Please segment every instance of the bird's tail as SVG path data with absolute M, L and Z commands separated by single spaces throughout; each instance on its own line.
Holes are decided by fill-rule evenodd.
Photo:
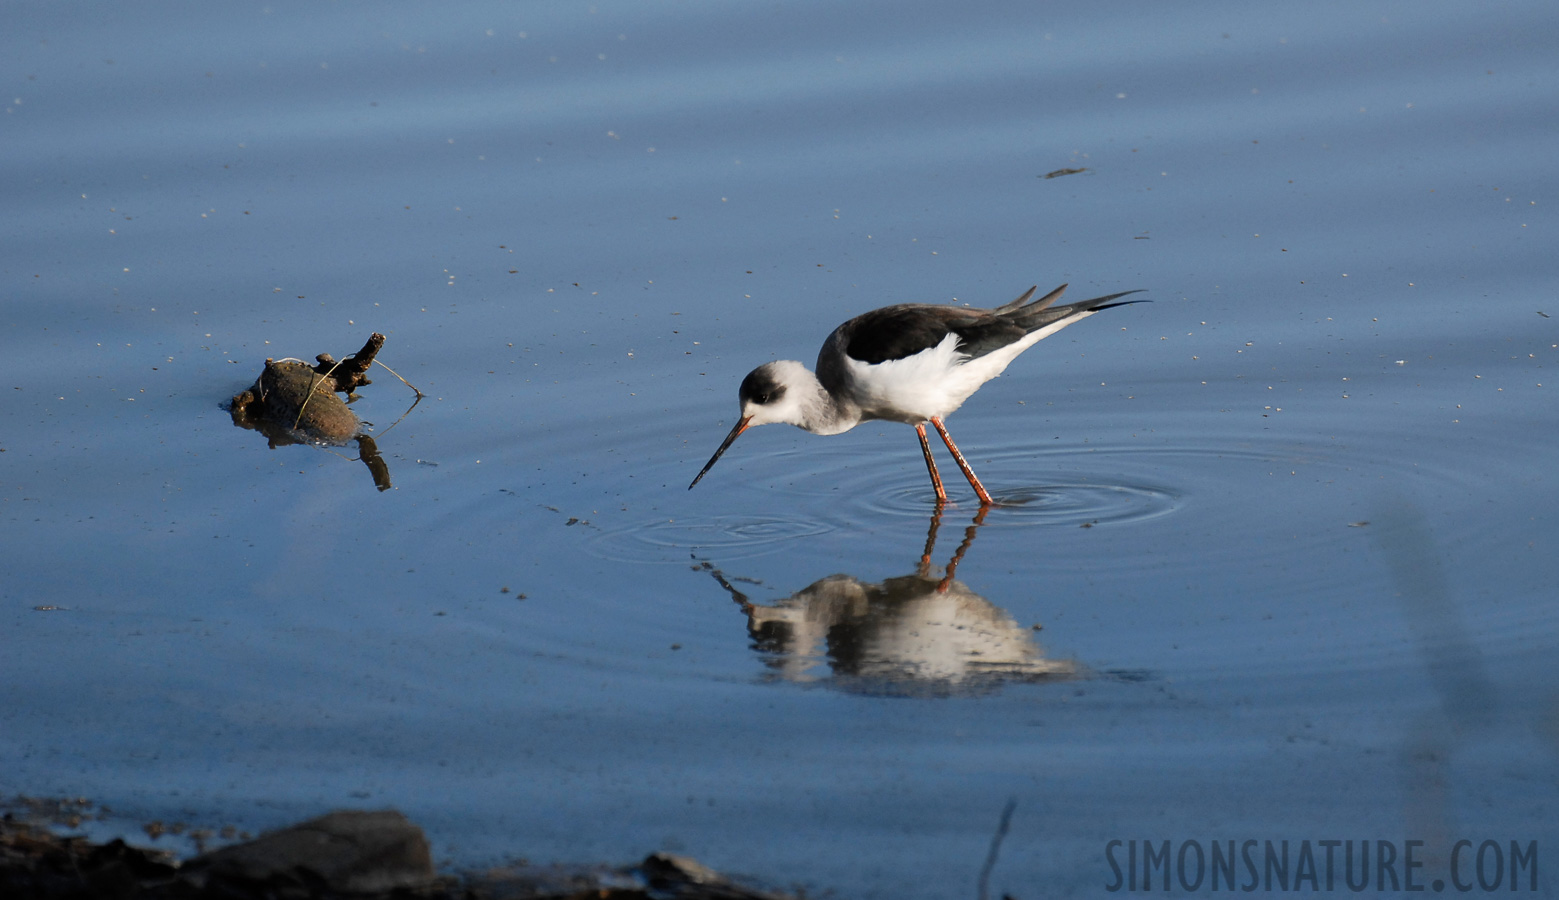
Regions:
M 1037 288 L 1032 288 L 1014 301 L 997 308 L 993 311 L 1021 326 L 1027 332 L 1032 332 L 1062 321 L 1118 306 L 1151 301 L 1145 300 L 1132 300 L 1111 302 L 1140 290 L 1135 290 L 1108 295 L 1061 306 L 1052 306 L 1068 286 L 1064 284 L 1037 300 L 1026 303 Z

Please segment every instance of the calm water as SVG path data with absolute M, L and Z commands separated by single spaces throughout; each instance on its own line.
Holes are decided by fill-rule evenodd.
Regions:
M 1559 13 L 1534 3 L 1303 6 L 946 4 L 234 5 L 14 4 L 0 39 L 0 241 L 0 794 L 87 796 L 116 810 L 110 831 L 155 818 L 261 829 L 340 806 L 399 807 L 428 829 L 443 860 L 626 860 L 663 848 L 775 884 L 861 897 L 970 897 L 1004 803 L 1018 803 L 989 888 L 1021 898 L 1095 894 L 1110 881 L 1108 840 L 1426 840 L 1431 879 L 1456 838 L 1553 842 L 1559 770 L 1555 365 L 1559 358 L 1554 229 Z M 834 324 L 880 304 L 909 300 L 994 305 L 1068 281 L 1071 299 L 1141 287 L 1154 302 L 1110 311 L 1042 342 L 949 421 L 1000 506 L 981 518 L 950 464 L 955 503 L 937 517 L 911 430 L 877 422 L 829 439 L 777 427 L 747 434 L 693 492 L 685 487 L 732 424 L 741 375 L 768 358 L 811 359 Z M 354 409 L 371 424 L 394 489 L 378 491 L 356 448 L 269 447 L 220 408 L 273 357 L 352 353 L 373 330 L 389 337 L 380 359 L 430 395 L 397 425 L 413 395 L 382 369 Z

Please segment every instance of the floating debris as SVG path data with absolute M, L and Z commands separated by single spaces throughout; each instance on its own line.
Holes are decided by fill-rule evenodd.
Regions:
M 368 468 L 380 492 L 392 488 L 388 467 L 379 453 L 374 438 L 362 431 L 362 423 L 346 404 L 357 398 L 356 389 L 372 383 L 366 376 L 385 340 L 384 334 L 373 333 L 360 351 L 338 362 L 328 353 L 317 354 L 313 367 L 298 358 L 269 359 L 253 386 L 231 398 L 229 410 L 235 425 L 265 434 L 271 449 L 292 444 L 321 444 L 340 445 L 355 441 L 359 450 L 359 458 Z M 382 363 L 378 363 L 417 393 L 411 408 L 425 395 Z M 387 433 L 399 420 L 378 435 Z M 345 402 L 337 394 L 348 395 Z
M 344 443 L 359 433 L 360 422 L 336 393 L 354 396 L 357 388 L 372 383 L 365 375 L 385 340 L 383 334 L 373 333 L 360 351 L 338 363 L 329 353 L 318 354 L 315 367 L 295 358 L 266 360 L 264 369 L 252 387 L 231 398 L 230 410 L 235 424 L 261 431 L 272 440 L 272 446 L 297 442 L 297 435 L 308 441 Z

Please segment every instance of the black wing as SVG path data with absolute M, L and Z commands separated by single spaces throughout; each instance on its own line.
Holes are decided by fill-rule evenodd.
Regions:
M 1011 320 L 985 311 L 916 304 L 883 307 L 846 322 L 839 330 L 842 347 L 849 357 L 870 365 L 906 358 L 941 344 L 951 334 L 957 334 L 959 352 L 971 357 L 981 356 L 1019 340 L 1026 334 L 1024 328 Z

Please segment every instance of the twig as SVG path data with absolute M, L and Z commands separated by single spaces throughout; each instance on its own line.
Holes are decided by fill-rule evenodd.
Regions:
M 313 381 L 311 376 L 311 381 L 308 393 L 300 407 L 293 428 L 296 429 L 300 423 L 309 401 L 311 400 L 317 386 L 327 380 L 330 380 L 333 372 L 342 364 L 338 362 L 333 365 L 330 370 L 320 376 L 320 382 Z
M 385 368 L 398 378 L 404 384 L 413 390 L 417 395 L 418 400 L 422 399 L 425 395 L 418 389 L 413 386 L 391 368 L 376 359 L 375 363 Z
M 978 900 L 987 900 L 989 877 L 997 861 L 1001 844 L 1007 834 L 1012 816 L 1015 810 L 1016 798 L 1009 798 L 1000 817 L 999 823 L 978 880 Z

